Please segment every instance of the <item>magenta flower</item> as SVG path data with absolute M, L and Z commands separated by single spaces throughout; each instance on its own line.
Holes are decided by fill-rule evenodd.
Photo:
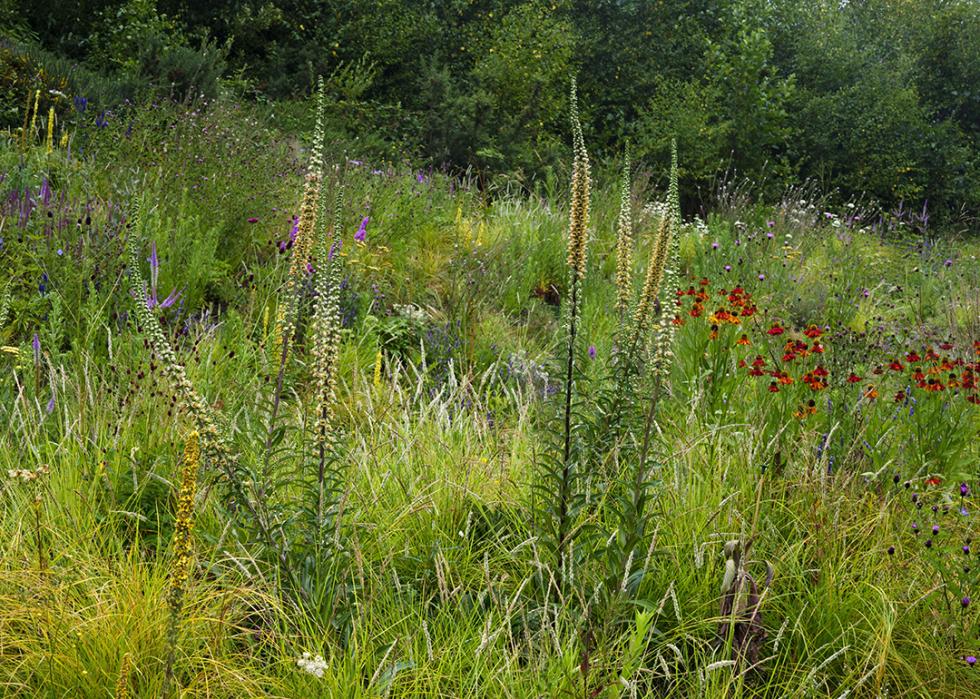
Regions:
M 247 222 L 251 224 L 257 223 L 260 220 L 256 217 L 251 217 L 247 219 Z

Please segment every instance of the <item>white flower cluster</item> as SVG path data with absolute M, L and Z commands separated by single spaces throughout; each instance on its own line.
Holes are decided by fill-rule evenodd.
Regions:
M 428 314 L 420 307 L 414 304 L 395 304 L 392 309 L 399 315 L 409 320 L 420 324 L 425 323 L 428 319 Z
M 667 201 L 655 201 L 647 204 L 644 208 L 645 213 L 650 216 L 660 219 L 666 216 L 669 210 L 669 205 Z
M 297 660 L 297 665 L 303 670 L 309 674 L 316 676 L 318 678 L 322 678 L 328 665 L 324 658 L 320 655 L 313 655 L 308 652 L 304 652 L 301 657 Z

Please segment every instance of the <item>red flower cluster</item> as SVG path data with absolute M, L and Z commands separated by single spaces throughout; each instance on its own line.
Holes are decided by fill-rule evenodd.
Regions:
M 904 387 L 895 394 L 895 401 L 905 401 L 913 390 L 920 390 L 928 394 L 939 394 L 954 390 L 972 404 L 980 405 L 980 359 L 970 362 L 951 355 L 954 345 L 950 342 L 938 343 L 939 352 L 930 347 L 918 349 L 911 348 L 902 354 L 869 368 L 870 373 L 883 379 L 886 372 L 900 379 L 907 378 L 911 382 L 907 391 Z M 800 331 L 774 320 L 763 332 L 769 337 L 789 336 L 778 350 L 773 351 L 773 365 L 769 366 L 764 354 L 741 358 L 737 364 L 752 377 L 769 377 L 768 391 L 774 393 L 797 382 L 816 392 L 828 389 L 831 384 L 830 371 L 822 364 L 811 365 L 817 355 L 825 354 L 827 348 L 821 341 L 828 329 L 812 323 Z M 676 292 L 678 310 L 673 319 L 674 325 L 683 325 L 685 300 L 691 303 L 686 315 L 697 318 L 706 316 L 705 307 L 713 297 L 722 297 L 725 301 L 706 317 L 708 337 L 715 341 L 725 325 L 743 326 L 733 348 L 752 345 L 755 339 L 766 346 L 765 338 L 753 338 L 746 320 L 759 313 L 751 294 L 741 287 L 713 292 L 710 280 L 702 277 L 698 282 Z M 855 369 L 838 379 L 841 386 L 864 384 L 863 373 Z M 861 388 L 862 400 L 875 400 L 879 394 L 877 385 L 870 383 Z M 817 410 L 810 400 L 795 413 L 799 418 L 812 414 Z M 795 376 L 780 366 L 780 360 L 783 366 L 794 364 L 801 366 Z M 980 340 L 972 343 L 973 355 L 980 358 Z

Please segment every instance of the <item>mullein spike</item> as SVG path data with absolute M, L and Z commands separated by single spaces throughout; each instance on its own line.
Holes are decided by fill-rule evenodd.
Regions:
M 633 253 L 634 244 L 631 211 L 631 192 L 630 169 L 631 165 L 629 147 L 628 142 L 624 150 L 624 162 L 621 185 L 621 197 L 619 217 L 617 223 L 617 271 L 616 275 L 617 297 L 616 308 L 621 328 L 625 322 L 632 301 L 633 291 L 632 279 Z

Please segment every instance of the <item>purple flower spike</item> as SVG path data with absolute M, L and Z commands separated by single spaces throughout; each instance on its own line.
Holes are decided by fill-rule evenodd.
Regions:
M 588 349 L 588 354 L 590 358 L 590 359 L 595 359 L 597 355 L 597 351 L 595 345 L 590 345 Z
M 151 272 L 155 272 L 159 270 L 159 260 L 156 246 L 155 241 L 152 241 L 150 248 L 151 249 L 150 256 L 148 259 L 150 266 Z
M 52 395 L 48 402 L 46 406 L 46 410 L 49 415 L 54 411 L 56 403 L 55 397 L 52 393 Z
M 366 227 L 371 217 L 365 216 L 362 220 L 360 226 L 358 230 L 354 236 L 354 240 L 358 242 L 365 242 L 366 238 Z
M 38 334 L 34 333 L 32 341 L 32 346 L 34 357 L 35 364 L 40 364 L 41 354 L 41 346 Z

